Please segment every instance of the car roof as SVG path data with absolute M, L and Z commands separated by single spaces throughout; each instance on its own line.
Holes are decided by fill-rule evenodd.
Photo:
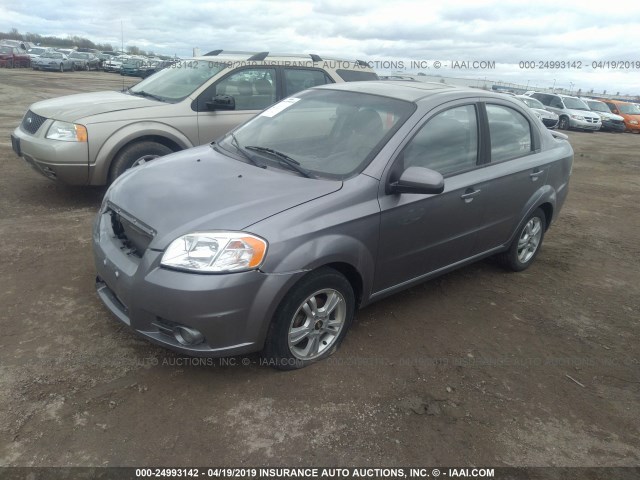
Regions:
M 442 83 L 432 82 L 396 81 L 373 81 L 350 82 L 330 84 L 314 87 L 314 89 L 326 89 L 346 91 L 384 96 L 412 102 L 417 102 L 423 99 L 443 94 L 459 94 L 469 96 L 478 96 L 489 97 L 499 99 L 507 99 L 511 97 L 479 89 L 460 87 Z
M 321 56 L 313 53 L 307 54 L 298 54 L 263 52 L 229 51 L 222 50 L 215 50 L 193 58 L 195 60 L 214 61 L 218 59 L 222 62 L 250 62 L 257 65 L 261 62 L 268 64 L 272 64 L 292 62 L 304 62 L 310 66 L 318 62 L 340 62 L 337 68 L 352 69 L 355 67 L 368 71 L 372 71 L 367 62 L 360 60 L 349 60 L 338 58 Z

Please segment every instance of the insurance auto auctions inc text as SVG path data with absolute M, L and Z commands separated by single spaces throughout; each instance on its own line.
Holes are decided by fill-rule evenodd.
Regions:
M 257 473 L 259 477 L 272 479 L 279 478 L 285 479 L 292 478 L 390 478 L 434 478 L 443 477 L 462 478 L 466 477 L 471 478 L 492 478 L 496 475 L 493 468 L 449 468 L 440 470 L 436 468 L 321 468 L 260 468 Z

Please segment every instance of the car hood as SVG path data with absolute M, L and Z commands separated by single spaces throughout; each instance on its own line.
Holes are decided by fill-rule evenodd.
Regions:
M 213 150 L 209 144 L 169 155 L 128 171 L 114 182 L 105 196 L 105 201 L 155 232 L 150 248 L 162 250 L 181 235 L 198 231 L 217 230 L 228 230 L 239 231 L 280 212 L 339 190 L 343 186 L 341 181 L 306 178 L 278 168 L 263 169 L 226 156 Z
M 104 92 L 86 93 L 60 97 L 35 103 L 29 109 L 39 115 L 48 118 L 52 118 L 63 121 L 74 122 L 86 117 L 104 113 L 139 108 L 165 105 L 163 103 L 136 96 L 114 91 L 106 91 Z
M 538 113 L 544 118 L 558 118 L 558 115 L 553 112 L 538 108 L 532 108 L 530 109 Z

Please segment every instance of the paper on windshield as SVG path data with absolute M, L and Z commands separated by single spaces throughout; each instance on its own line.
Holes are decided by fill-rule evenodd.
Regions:
M 300 100 L 300 98 L 291 97 L 286 99 L 271 107 L 267 109 L 260 114 L 261 116 L 272 117 L 284 110 L 288 108 L 292 105 Z

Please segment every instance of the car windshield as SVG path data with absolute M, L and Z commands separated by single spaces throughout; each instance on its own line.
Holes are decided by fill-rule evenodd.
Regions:
M 562 99 L 566 107 L 566 108 L 570 109 L 579 110 L 586 110 L 586 111 L 590 110 L 589 108 L 584 102 L 577 98 L 571 97 L 563 97 Z
M 132 94 L 149 95 L 170 102 L 176 102 L 185 98 L 210 79 L 225 68 L 227 68 L 228 64 L 204 60 L 187 60 L 175 64 L 142 81 L 129 90 Z
M 222 140 L 218 145 L 228 153 L 234 154 L 244 162 L 249 154 L 251 162 L 261 166 L 287 168 L 307 176 L 345 179 L 362 171 L 375 155 L 416 108 L 413 103 L 381 96 L 352 92 L 329 90 L 311 90 L 286 99 L 269 108 Z M 295 167 L 290 166 L 293 160 Z
M 540 102 L 537 100 L 533 98 L 523 98 L 517 97 L 521 100 L 529 107 L 531 108 L 544 109 L 544 105 Z
M 596 101 L 587 101 L 587 103 L 591 110 L 601 112 L 610 113 L 610 111 L 608 107 L 602 102 Z
M 635 104 L 618 104 L 618 107 L 619 111 L 625 114 L 632 115 L 640 115 L 640 106 L 639 106 Z
M 44 48 L 30 48 L 28 51 L 28 53 L 33 54 L 39 54 L 44 52 L 47 50 Z
M 12 51 L 11 47 L 1 46 L 0 47 L 0 53 L 12 53 Z
M 62 56 L 62 54 L 57 52 L 46 52 L 41 55 L 42 58 L 61 58 Z

